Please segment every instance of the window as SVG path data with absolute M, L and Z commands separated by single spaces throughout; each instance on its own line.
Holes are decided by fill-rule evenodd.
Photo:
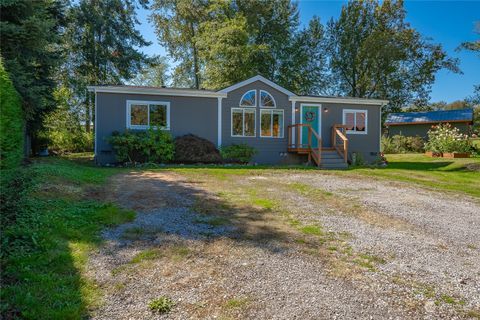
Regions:
M 260 137 L 264 137 L 283 138 L 284 116 L 283 110 L 260 110 L 261 124 L 261 128 Z
M 242 96 L 242 97 L 239 105 L 242 107 L 256 107 L 256 92 L 255 90 L 251 90 L 247 92 Z
M 137 101 L 127 101 L 127 127 L 133 129 L 146 129 L 153 127 L 169 130 L 170 126 L 169 115 L 170 117 L 170 102 Z
M 346 133 L 351 134 L 367 134 L 367 124 L 368 114 L 367 110 L 354 110 L 344 109 L 343 112 L 343 124 L 347 126 L 346 129 Z
M 260 90 L 260 107 L 268 107 L 275 108 L 276 106 L 275 100 L 274 100 L 273 96 L 266 91 L 262 90 Z
M 231 119 L 231 135 L 235 137 L 255 137 L 255 109 L 249 108 L 232 108 Z

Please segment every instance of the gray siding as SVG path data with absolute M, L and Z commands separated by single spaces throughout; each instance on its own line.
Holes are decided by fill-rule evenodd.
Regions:
M 126 116 L 127 100 L 156 101 L 161 101 L 170 102 L 170 132 L 175 137 L 191 133 L 207 139 L 217 145 L 217 98 L 167 96 L 159 95 L 146 95 L 130 94 L 108 93 L 97 93 L 96 127 L 96 135 L 95 139 L 97 155 L 96 159 L 98 163 L 103 164 L 115 162 L 115 157 L 110 146 L 105 139 L 111 135 L 113 131 L 117 131 L 122 132 L 126 130 Z
M 222 100 L 222 145 L 241 144 L 246 144 L 255 148 L 258 152 L 253 161 L 260 163 L 273 164 L 298 162 L 300 160 L 294 155 L 287 154 L 288 135 L 287 126 L 291 124 L 291 103 L 288 99 L 287 95 L 275 89 L 260 81 L 256 81 L 228 93 L 228 97 Z M 231 137 L 231 109 L 239 107 L 240 100 L 244 93 L 253 89 L 257 90 L 256 127 L 256 137 Z M 270 138 L 260 137 L 260 107 L 258 106 L 259 92 L 261 90 L 268 91 L 274 97 L 276 104 L 276 109 L 284 110 L 284 138 Z
M 411 136 L 419 136 L 424 139 L 428 139 L 428 132 L 431 128 L 433 124 L 411 124 L 409 125 L 395 125 L 389 126 L 388 131 L 388 136 L 392 137 L 392 136 L 396 135 Z M 452 123 L 452 126 L 457 127 L 461 132 L 465 134 L 469 133 L 469 125 L 466 123 Z
M 300 110 L 301 104 L 310 105 L 314 105 L 321 104 L 321 134 L 323 147 L 331 147 L 331 132 L 333 124 L 342 124 L 343 120 L 343 109 L 367 110 L 368 114 L 367 123 L 367 135 L 357 134 L 347 134 L 348 142 L 348 149 L 350 157 L 353 152 L 360 153 L 366 161 L 374 161 L 380 151 L 380 136 L 381 128 L 380 124 L 381 112 L 380 106 L 351 104 L 327 103 L 316 103 L 302 102 L 300 101 L 295 103 L 295 107 L 299 111 L 295 112 L 296 122 L 300 124 Z M 327 108 L 328 112 L 324 109 Z

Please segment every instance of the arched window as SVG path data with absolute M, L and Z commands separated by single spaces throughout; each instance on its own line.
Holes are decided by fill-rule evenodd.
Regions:
M 260 107 L 276 108 L 276 105 L 275 101 L 272 95 L 266 91 L 262 90 L 260 90 Z
M 255 90 L 251 90 L 247 92 L 242 96 L 242 97 L 239 105 L 242 107 L 256 107 L 256 92 Z

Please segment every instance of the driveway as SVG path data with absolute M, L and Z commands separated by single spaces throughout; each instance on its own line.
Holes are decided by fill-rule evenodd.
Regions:
M 138 212 L 135 221 L 104 232 L 105 245 L 90 257 L 88 273 L 105 292 L 104 300 L 92 314 L 95 319 L 315 319 L 401 319 L 480 318 L 480 205 L 477 199 L 426 190 L 406 184 L 341 176 L 326 172 L 289 170 L 186 169 L 173 171 L 144 171 L 114 176 L 105 192 L 105 198 Z M 168 314 L 154 313 L 147 308 L 150 301 L 161 296 L 170 297 L 176 304 Z

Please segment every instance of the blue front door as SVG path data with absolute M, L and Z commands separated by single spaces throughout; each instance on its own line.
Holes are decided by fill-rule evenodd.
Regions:
M 302 106 L 302 124 L 309 124 L 315 132 L 317 132 L 320 136 L 319 127 L 319 106 Z M 308 128 L 303 126 L 302 131 L 302 142 L 301 142 L 304 146 L 308 145 Z M 312 134 L 312 147 L 314 148 L 318 146 L 318 140 Z

